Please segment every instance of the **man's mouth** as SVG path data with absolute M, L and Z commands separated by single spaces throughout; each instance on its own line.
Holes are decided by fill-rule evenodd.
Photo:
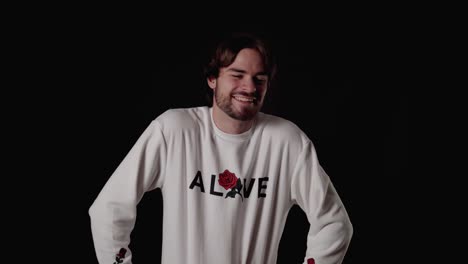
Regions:
M 256 103 L 257 100 L 256 97 L 243 96 L 239 95 L 236 95 L 232 96 L 234 99 L 240 102 L 245 103 Z

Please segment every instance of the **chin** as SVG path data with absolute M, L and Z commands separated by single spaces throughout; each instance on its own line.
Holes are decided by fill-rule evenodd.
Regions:
M 259 112 L 257 108 L 248 110 L 240 111 L 236 111 L 235 113 L 231 113 L 230 116 L 235 119 L 242 121 L 249 121 L 255 118 L 255 117 L 258 113 Z
M 249 121 L 255 118 L 259 111 L 261 107 L 261 102 L 256 102 L 249 106 L 245 105 L 239 105 L 239 102 L 235 101 L 235 99 L 231 98 L 232 101 L 224 100 L 219 100 L 221 101 L 214 100 L 214 103 L 220 110 L 233 119 L 241 121 Z

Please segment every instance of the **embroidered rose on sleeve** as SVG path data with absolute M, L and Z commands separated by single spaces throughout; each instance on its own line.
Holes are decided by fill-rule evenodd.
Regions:
M 227 190 L 232 189 L 226 194 L 225 198 L 230 197 L 235 198 L 235 195 L 238 194 L 241 196 L 241 200 L 243 201 L 243 197 L 240 191 L 242 188 L 242 184 L 240 179 L 236 177 L 236 175 L 228 170 L 223 171 L 225 172 L 219 174 L 219 177 L 218 182 L 221 186 Z

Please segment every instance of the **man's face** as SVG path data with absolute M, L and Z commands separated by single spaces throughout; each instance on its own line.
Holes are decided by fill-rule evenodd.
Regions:
M 214 91 L 214 103 L 225 113 L 233 119 L 245 121 L 253 119 L 260 110 L 264 100 L 268 85 L 268 76 L 265 71 L 261 56 L 255 49 L 243 49 L 238 54 L 236 58 L 232 64 L 226 67 L 220 69 L 218 78 L 208 78 L 208 84 Z

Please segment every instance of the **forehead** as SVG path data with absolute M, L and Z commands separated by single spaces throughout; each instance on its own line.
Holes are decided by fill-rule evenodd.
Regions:
M 231 65 L 227 66 L 224 70 L 228 70 L 234 68 L 242 70 L 252 74 L 264 73 L 265 69 L 262 56 L 257 50 L 249 48 L 245 48 L 240 51 Z

